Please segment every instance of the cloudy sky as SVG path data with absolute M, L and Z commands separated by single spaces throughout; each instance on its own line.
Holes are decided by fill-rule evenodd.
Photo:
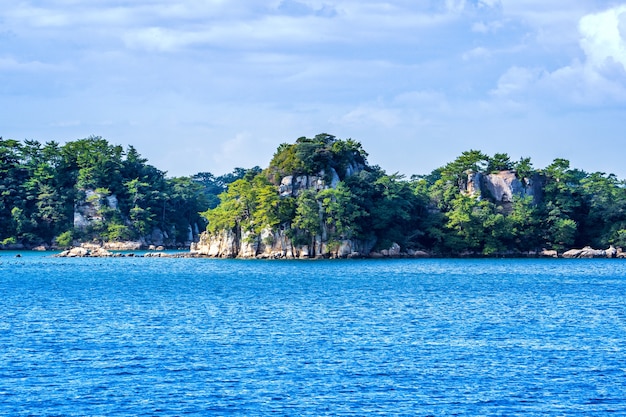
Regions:
M 154 165 L 176 176 L 208 171 L 221 175 L 235 167 L 267 166 L 278 144 L 324 132 L 360 141 L 370 155 L 370 161 L 393 173 L 424 174 L 456 158 L 463 150 L 478 149 L 489 154 L 506 152 L 515 160 L 528 155 L 539 169 L 558 157 L 569 159 L 574 167 L 590 171 L 612 172 L 626 179 L 626 2 L 590 0 L 274 0 L 0 0 L 0 137 L 63 142 L 95 135 L 121 145 L 132 144 Z

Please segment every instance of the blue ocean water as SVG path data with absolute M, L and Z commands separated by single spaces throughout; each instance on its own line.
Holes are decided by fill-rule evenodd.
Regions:
M 209 415 L 360 416 L 364 415 L 473 416 L 503 415 L 556 416 L 626 415 L 626 262 L 617 260 L 429 260 L 263 261 L 151 258 L 69 259 L 29 253 L 18 259 L 7 252 L 0 252 L 0 415 L 61 416 L 154 416 Z

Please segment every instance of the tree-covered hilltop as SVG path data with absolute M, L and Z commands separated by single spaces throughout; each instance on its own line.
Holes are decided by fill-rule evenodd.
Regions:
M 268 168 L 257 174 L 233 182 L 226 193 L 220 195 L 220 206 L 203 213 L 208 222 L 208 234 L 218 235 L 225 231 L 233 234 L 235 245 L 260 243 L 271 244 L 284 237 L 294 246 L 306 246 L 312 255 L 335 249 L 345 240 L 360 241 L 368 247 L 390 245 L 393 241 L 412 246 L 419 245 L 418 236 L 406 231 L 424 229 L 428 202 L 415 192 L 410 182 L 403 181 L 399 174 L 388 175 L 378 167 L 372 167 L 367 164 L 367 154 L 358 142 L 351 140 L 340 140 L 329 134 L 320 134 L 311 139 L 302 137 L 293 144 L 283 144 L 279 146 Z
M 245 175 L 247 171 L 238 167 L 233 173 L 218 177 L 206 172 L 189 177 L 167 178 L 164 173 L 151 165 L 131 146 L 125 149 L 97 136 L 61 144 L 54 142 L 42 143 L 30 140 L 22 142 L 0 138 L 0 246 L 8 247 L 47 245 L 68 246 L 74 241 L 123 241 L 132 240 L 173 246 L 187 244 L 207 225 L 199 213 L 217 205 L 217 195 L 225 191 L 228 184 Z
M 367 164 L 367 154 L 358 142 L 323 134 L 310 138 L 298 138 L 294 144 L 280 144 L 268 168 L 233 182 L 221 196 L 219 206 L 202 213 L 208 222 L 207 234 L 200 243 L 205 253 L 216 256 L 343 256 L 349 251 L 376 251 L 394 247 L 405 252 L 422 250 L 441 255 L 477 254 L 488 255 L 513 255 L 545 249 L 561 250 L 575 246 L 591 245 L 601 247 L 626 245 L 626 187 L 616 176 L 571 169 L 567 160 L 557 159 L 545 169 L 534 169 L 529 157 L 512 162 L 507 154 L 498 153 L 491 157 L 475 149 L 465 152 L 455 160 L 427 174 L 407 179 Z
M 491 254 L 530 251 L 545 248 L 561 251 L 567 248 L 590 245 L 595 247 L 622 246 L 626 245 L 626 192 L 625 183 L 614 176 L 601 173 L 587 173 L 581 170 L 571 168 L 568 160 L 556 159 L 545 169 L 534 169 L 528 157 L 512 163 L 506 154 L 496 154 L 492 158 L 479 151 L 472 150 L 464 153 L 454 161 L 436 170 L 428 176 L 417 178 L 417 182 L 437 210 L 432 212 L 434 228 L 427 229 L 425 235 L 429 240 L 428 245 L 444 253 L 457 253 L 468 251 L 485 254 Z

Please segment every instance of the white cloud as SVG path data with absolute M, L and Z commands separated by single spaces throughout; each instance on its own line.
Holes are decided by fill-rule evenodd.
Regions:
M 421 157 L 424 164 L 441 164 L 470 148 L 482 149 L 493 138 L 532 136 L 540 148 L 545 123 L 552 123 L 551 137 L 561 135 L 553 114 L 591 105 L 596 106 L 586 120 L 588 125 L 600 113 L 626 101 L 623 46 L 625 22 L 621 6 L 603 12 L 597 7 L 603 0 L 426 0 L 271 0 L 265 3 L 251 0 L 24 0 L 3 2 L 0 69 L 7 80 L 0 95 L 2 135 L 63 140 L 98 134 L 118 143 L 135 145 L 153 164 L 178 175 L 205 170 L 223 174 L 236 166 L 266 165 L 278 143 L 323 132 L 359 139 L 384 168 L 395 169 L 403 163 L 407 173 L 429 171 L 414 160 Z M 578 117 L 571 117 L 561 131 L 578 132 Z
M 568 0 L 502 0 L 502 16 L 507 20 L 509 25 L 519 25 L 527 30 L 527 36 L 543 48 L 551 49 L 558 53 L 562 53 L 565 48 L 575 47 L 578 40 L 577 26 L 580 18 L 596 8 L 596 0 L 578 0 L 574 1 Z
M 522 67 L 511 67 L 499 78 L 496 89 L 491 92 L 494 96 L 500 97 L 511 96 L 521 92 L 527 91 L 539 78 L 539 72 L 540 71 Z
M 579 26 L 580 33 L 582 37 L 580 44 L 587 57 L 587 64 L 595 68 L 600 69 L 611 63 L 618 63 L 626 70 L 626 5 L 613 8 L 601 13 L 584 16 L 580 21 Z
M 626 76 L 621 80 L 608 78 L 587 63 L 580 63 L 576 62 L 569 66 L 561 68 L 553 72 L 548 74 L 541 80 L 540 87 L 544 87 L 546 91 L 550 91 L 554 93 L 556 97 L 560 97 L 572 104 L 582 106 L 601 106 L 606 104 L 621 103 L 626 103 Z
M 202 45 L 209 45 L 239 49 L 259 48 L 269 45 L 292 45 L 298 43 L 317 43 L 340 40 L 332 36 L 333 31 L 328 26 L 325 19 L 314 17 L 297 18 L 285 16 L 266 16 L 258 19 L 229 22 L 208 22 L 197 25 L 185 25 L 176 28 L 160 27 L 144 27 L 130 30 L 123 34 L 123 39 L 128 47 L 155 50 L 171 51 L 191 46 Z
M 599 13 L 587 15 L 581 18 L 579 24 L 580 46 L 586 56 L 583 62 L 576 61 L 569 65 L 552 72 L 544 82 L 549 84 L 578 104 L 600 105 L 606 102 L 626 102 L 626 33 L 623 29 L 626 22 L 626 5 L 615 7 Z
M 418 131 L 431 124 L 435 120 L 445 115 L 449 115 L 452 108 L 445 94 L 441 92 L 432 90 L 405 91 L 387 100 L 380 99 L 372 102 L 365 102 L 345 112 L 339 118 L 332 118 L 333 124 L 345 131 L 378 131 L 383 132 L 387 130 Z
M 494 97 L 503 98 L 519 97 L 523 95 L 533 95 L 537 98 L 556 99 L 576 106 L 598 106 L 608 103 L 626 103 L 626 29 L 626 5 L 614 7 L 599 13 L 589 14 L 580 18 L 578 29 L 580 38 L 578 44 L 584 55 L 582 60 L 575 59 L 568 65 L 551 70 L 547 68 L 540 69 L 517 66 L 510 67 L 498 80 L 497 88 L 491 92 Z
M 312 15 L 299 16 L 273 15 L 257 16 L 253 18 L 234 21 L 212 22 L 202 26 L 187 27 L 183 30 L 169 32 L 180 45 L 208 43 L 236 48 L 271 46 L 283 46 L 329 44 L 357 44 L 370 40 L 381 41 L 385 39 L 392 39 L 410 30 L 411 35 L 420 30 L 444 24 L 450 20 L 445 15 L 418 13 L 400 9 L 381 10 L 365 7 L 350 7 L 343 10 L 341 14 L 330 19 L 324 16 Z

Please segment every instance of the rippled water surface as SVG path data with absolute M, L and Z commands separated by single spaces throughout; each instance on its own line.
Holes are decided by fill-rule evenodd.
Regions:
M 0 415 L 68 416 L 187 415 L 425 415 L 539 415 L 570 416 L 617 415 L 626 413 L 626 260 L 449 260 L 270 261 L 140 258 L 88 259 L 59 259 L 32 253 L 16 259 L 9 252 L 0 252 Z

